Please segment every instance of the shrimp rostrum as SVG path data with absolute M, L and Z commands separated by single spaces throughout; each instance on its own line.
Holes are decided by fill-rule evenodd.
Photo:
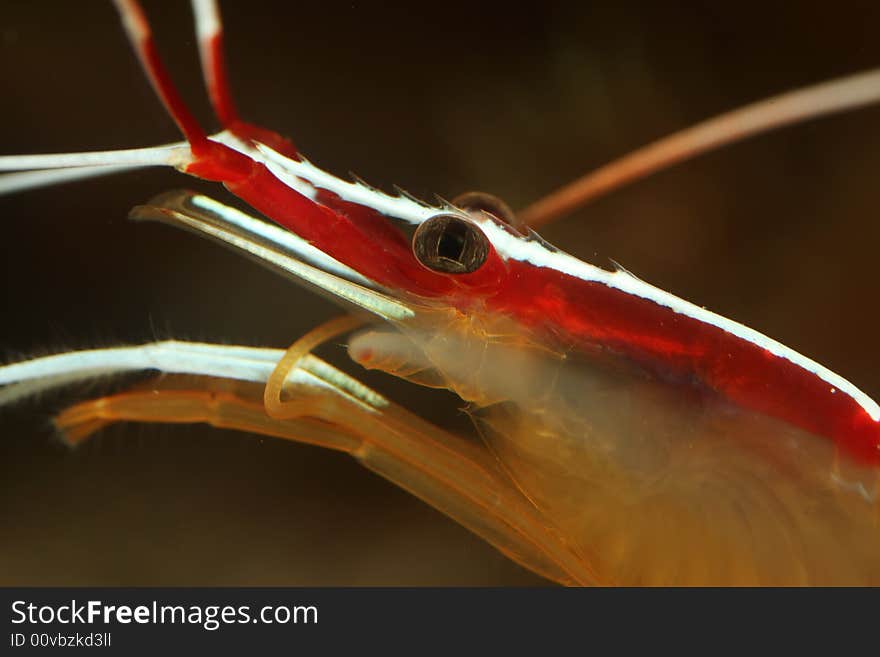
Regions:
M 70 442 L 79 442 L 114 421 L 209 424 L 341 450 L 460 522 L 520 564 L 552 580 L 569 585 L 649 584 L 880 584 L 880 405 L 830 369 L 752 329 L 663 291 L 616 265 L 608 270 L 568 255 L 543 241 L 530 227 L 636 177 L 737 138 L 809 116 L 856 107 L 880 99 L 880 72 L 870 72 L 810 88 L 735 112 L 639 151 L 518 214 L 494 196 L 473 192 L 431 205 L 403 193 L 387 194 L 358 181 L 348 182 L 316 167 L 287 139 L 238 117 L 223 66 L 221 21 L 214 2 L 193 0 L 204 78 L 222 131 L 208 136 L 183 103 L 157 54 L 145 15 L 135 0 L 116 0 L 124 26 L 145 71 L 186 141 L 161 147 L 109 152 L 1 157 L 3 191 L 146 166 L 167 166 L 221 185 L 253 209 L 253 216 L 197 192 L 169 191 L 132 210 L 132 219 L 160 221 L 207 237 L 342 304 L 347 313 L 296 340 L 288 350 L 170 341 L 136 346 L 72 352 L 17 362 L 0 368 L 0 402 L 109 373 L 150 369 L 164 374 L 158 381 L 70 407 L 55 420 Z M 450 389 L 466 402 L 483 442 L 476 443 L 431 425 L 311 353 L 321 342 L 349 333 L 348 353 L 355 362 L 423 386 Z

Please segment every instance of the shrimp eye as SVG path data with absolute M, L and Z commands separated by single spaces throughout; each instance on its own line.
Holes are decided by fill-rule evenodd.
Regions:
M 482 211 L 490 214 L 522 233 L 524 226 L 510 207 L 501 199 L 491 194 L 473 191 L 463 193 L 452 200 L 453 205 L 468 212 L 478 212 Z
M 454 214 L 438 214 L 427 219 L 418 227 L 413 237 L 413 248 L 414 254 L 421 264 L 430 269 L 441 273 L 460 274 L 475 272 L 485 261 L 489 251 L 489 242 L 483 233 L 475 224 Z

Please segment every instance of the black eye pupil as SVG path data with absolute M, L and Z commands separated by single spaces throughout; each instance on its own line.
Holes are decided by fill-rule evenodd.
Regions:
M 486 260 L 489 250 L 489 243 L 482 231 L 471 221 L 456 214 L 437 214 L 425 220 L 416 231 L 413 237 L 413 253 L 420 263 L 431 270 L 443 273 L 456 274 L 471 273 L 477 270 Z
M 447 225 L 445 229 L 440 236 L 437 248 L 437 253 L 440 257 L 455 261 L 460 261 L 465 248 L 466 230 L 462 223 L 452 223 Z

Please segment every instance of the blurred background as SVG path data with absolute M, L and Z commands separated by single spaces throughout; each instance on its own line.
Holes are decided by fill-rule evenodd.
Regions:
M 638 146 L 726 110 L 793 88 L 880 65 L 880 3 L 866 1 L 778 3 L 618 2 L 465 3 L 269 2 L 223 2 L 231 79 L 244 117 L 289 135 L 311 160 L 340 175 L 351 170 L 379 188 L 397 184 L 417 195 L 450 197 L 471 188 L 493 192 L 517 207 Z M 545 585 L 447 518 L 337 453 L 198 426 L 115 426 L 74 451 L 60 444 L 48 423 L 52 415 L 75 401 L 117 389 L 106 382 L 46 395 L 0 411 L 0 585 L 61 585 Z M 833 368 L 874 397 L 880 396 L 876 253 L 880 238 L 880 108 L 875 107 L 778 131 L 697 159 L 610 195 L 542 232 L 552 243 L 599 266 L 614 258 L 639 277 L 756 328 Z M 68 349 L 175 338 L 282 347 L 338 311 L 330 304 L 204 240 L 159 224 L 135 225 L 124 218 L 129 208 L 173 187 L 190 186 L 229 200 L 226 192 L 170 171 L 148 170 L 1 198 L 3 282 L 0 356 L 5 360 Z M 0 6 L 0 153 L 35 153 L 148 146 L 178 138 L 142 76 L 109 3 L 5 2 Z M 165 61 L 205 125 L 214 126 L 201 84 L 189 10 L 184 2 L 146 1 Z M 455 397 L 363 373 L 364 380 L 434 423 L 464 433 L 470 429 Z M 344 350 L 334 346 L 321 353 L 345 365 Z

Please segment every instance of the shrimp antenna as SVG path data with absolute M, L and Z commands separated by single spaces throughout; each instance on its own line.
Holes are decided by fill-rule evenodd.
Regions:
M 296 161 L 301 159 L 294 145 L 290 140 L 268 129 L 243 121 L 240 117 L 234 103 L 224 53 L 224 32 L 217 0 L 191 0 L 201 61 L 202 74 L 211 104 L 215 114 L 224 128 L 234 135 L 246 141 L 262 143 Z
M 177 124 L 189 144 L 194 160 L 182 167 L 185 172 L 211 180 L 226 182 L 246 177 L 252 170 L 253 161 L 224 144 L 210 140 L 182 99 L 157 52 L 149 23 L 138 0 L 113 0 L 121 16 L 124 28 L 147 76 L 166 109 Z M 194 6 L 203 30 L 211 29 L 216 33 L 219 29 L 219 13 L 214 5 L 196 2 Z M 235 110 L 222 105 L 220 110 L 226 115 Z M 222 69 L 222 62 L 217 62 L 221 78 L 225 79 Z M 210 13 L 197 9 L 202 6 L 207 7 Z M 212 22 L 218 27 L 211 27 Z M 252 136 L 245 134 L 245 139 Z
M 198 156 L 207 154 L 210 150 L 209 142 L 206 134 L 184 102 L 157 52 L 150 25 L 142 8 L 137 0 L 113 0 L 119 13 L 127 35 L 136 53 L 147 76 L 166 109 L 189 143 L 194 155 Z
M 228 128 L 238 123 L 240 119 L 232 97 L 225 61 L 223 43 L 223 29 L 220 15 L 216 0 L 192 0 L 191 4 L 194 16 L 203 76 L 211 104 L 221 124 Z
M 776 128 L 847 110 L 855 109 L 880 101 L 880 68 L 781 94 L 720 115 L 652 143 L 593 171 L 537 201 L 518 213 L 523 222 L 534 228 L 548 223 L 618 188 L 701 154 Z
M 104 151 L 0 156 L 0 172 L 13 171 L 17 173 L 0 173 L 0 195 L 8 194 L 30 189 L 50 186 L 71 181 L 101 176 L 151 166 L 169 166 L 184 169 L 192 162 L 192 151 L 187 141 L 153 147 Z M 223 135 L 213 135 L 217 138 Z
M 80 179 L 94 177 L 147 166 L 170 166 L 198 175 L 223 178 L 231 171 L 247 167 L 242 158 L 220 143 L 226 135 L 250 141 L 262 141 L 291 158 L 299 159 L 292 143 L 273 132 L 247 124 L 239 119 L 233 103 L 223 58 L 222 31 L 218 9 L 214 0 L 193 0 L 193 7 L 199 39 L 203 73 L 214 110 L 228 132 L 208 136 L 184 102 L 157 52 L 150 25 L 138 0 L 114 0 L 127 35 L 153 88 L 187 141 L 155 147 L 110 151 L 0 156 L 0 171 L 15 171 L 19 173 L 0 174 L 0 195 Z

